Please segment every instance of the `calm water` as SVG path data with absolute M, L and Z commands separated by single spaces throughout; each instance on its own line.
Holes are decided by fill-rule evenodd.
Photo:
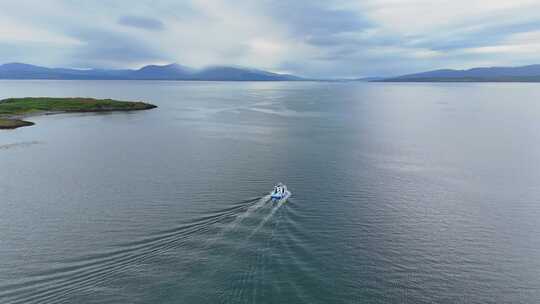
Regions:
M 0 96 L 87 96 L 150 101 L 160 108 L 145 112 L 92 115 L 60 115 L 32 118 L 37 126 L 0 132 L 0 303 L 536 303 L 540 301 L 540 86 L 536 84 L 379 84 L 357 83 L 236 83 L 113 81 L 0 81 Z M 267 202 L 267 192 L 278 181 L 286 182 L 293 195 L 285 205 Z

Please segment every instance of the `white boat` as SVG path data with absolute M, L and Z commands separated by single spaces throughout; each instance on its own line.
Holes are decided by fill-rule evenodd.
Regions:
M 270 194 L 272 202 L 273 201 L 283 201 L 287 200 L 290 195 L 290 193 L 287 189 L 286 185 L 285 185 L 282 183 L 278 183 Z

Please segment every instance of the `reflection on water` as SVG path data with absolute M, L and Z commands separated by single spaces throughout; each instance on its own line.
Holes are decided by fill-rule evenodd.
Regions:
M 26 142 L 18 142 L 7 144 L 0 145 L 0 150 L 6 149 L 19 148 L 26 147 L 32 145 L 39 144 L 42 142 L 36 141 L 30 141 Z
M 237 203 L 224 209 L 212 212 L 171 229 L 155 233 L 148 237 L 117 245 L 116 249 L 105 252 L 84 255 L 63 261 L 63 266 L 32 274 L 31 279 L 16 283 L 2 286 L 0 296 L 12 303 L 38 303 L 59 301 L 67 298 L 75 292 L 82 292 L 88 288 L 92 289 L 96 285 L 106 285 L 120 276 L 133 270 L 139 264 L 149 263 L 152 259 L 180 249 L 187 250 L 209 251 L 213 250 L 212 245 L 224 238 L 227 233 L 234 233 L 246 218 L 254 217 L 254 214 L 269 203 L 269 195 Z M 271 210 L 261 219 L 260 223 L 250 236 L 254 234 L 264 226 L 283 202 L 268 208 Z M 212 241 L 208 241 L 204 235 L 212 235 Z
M 105 115 L 56 115 L 31 118 L 37 125 L 0 133 L 0 303 L 301 303 L 535 303 L 540 296 L 540 221 L 540 187 L 540 103 L 536 102 L 539 89 L 533 84 L 427 84 L 345 83 L 249 83 L 128 81 L 0 81 L 0 97 L 41 96 L 84 96 L 148 101 L 159 106 L 156 110 Z M 294 194 L 286 203 L 269 202 L 267 194 L 277 181 L 284 181 Z

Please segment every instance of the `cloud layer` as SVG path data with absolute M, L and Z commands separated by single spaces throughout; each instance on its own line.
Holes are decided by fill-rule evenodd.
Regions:
M 342 77 L 387 76 L 439 68 L 463 68 L 476 66 L 513 65 L 540 63 L 537 55 L 540 49 L 540 3 L 536 0 L 456 0 L 452 1 L 432 0 L 367 0 L 354 2 L 337 0 L 317 1 L 310 0 L 284 1 L 213 0 L 157 1 L 42 1 L 21 0 L 0 2 L 0 62 L 25 62 L 50 66 L 126 68 L 138 67 L 143 65 L 176 62 L 197 67 L 211 65 L 241 65 L 314 77 Z

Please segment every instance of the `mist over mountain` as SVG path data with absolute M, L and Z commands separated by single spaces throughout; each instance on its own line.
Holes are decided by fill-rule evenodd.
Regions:
M 531 65 L 515 67 L 487 67 L 475 68 L 464 70 L 442 69 L 413 74 L 404 75 L 396 77 L 383 79 L 378 81 L 393 82 L 540 82 L 540 64 L 534 64 L 536 65 Z
M 159 65 L 148 65 L 138 69 L 81 69 L 59 68 L 50 68 L 21 63 L 7 63 L 0 66 L 0 79 L 48 79 L 71 80 L 190 80 L 213 81 L 287 81 L 302 80 L 302 78 L 293 75 L 285 74 L 279 74 L 261 70 L 246 68 L 226 66 L 217 66 L 200 69 L 196 69 L 177 64 Z

